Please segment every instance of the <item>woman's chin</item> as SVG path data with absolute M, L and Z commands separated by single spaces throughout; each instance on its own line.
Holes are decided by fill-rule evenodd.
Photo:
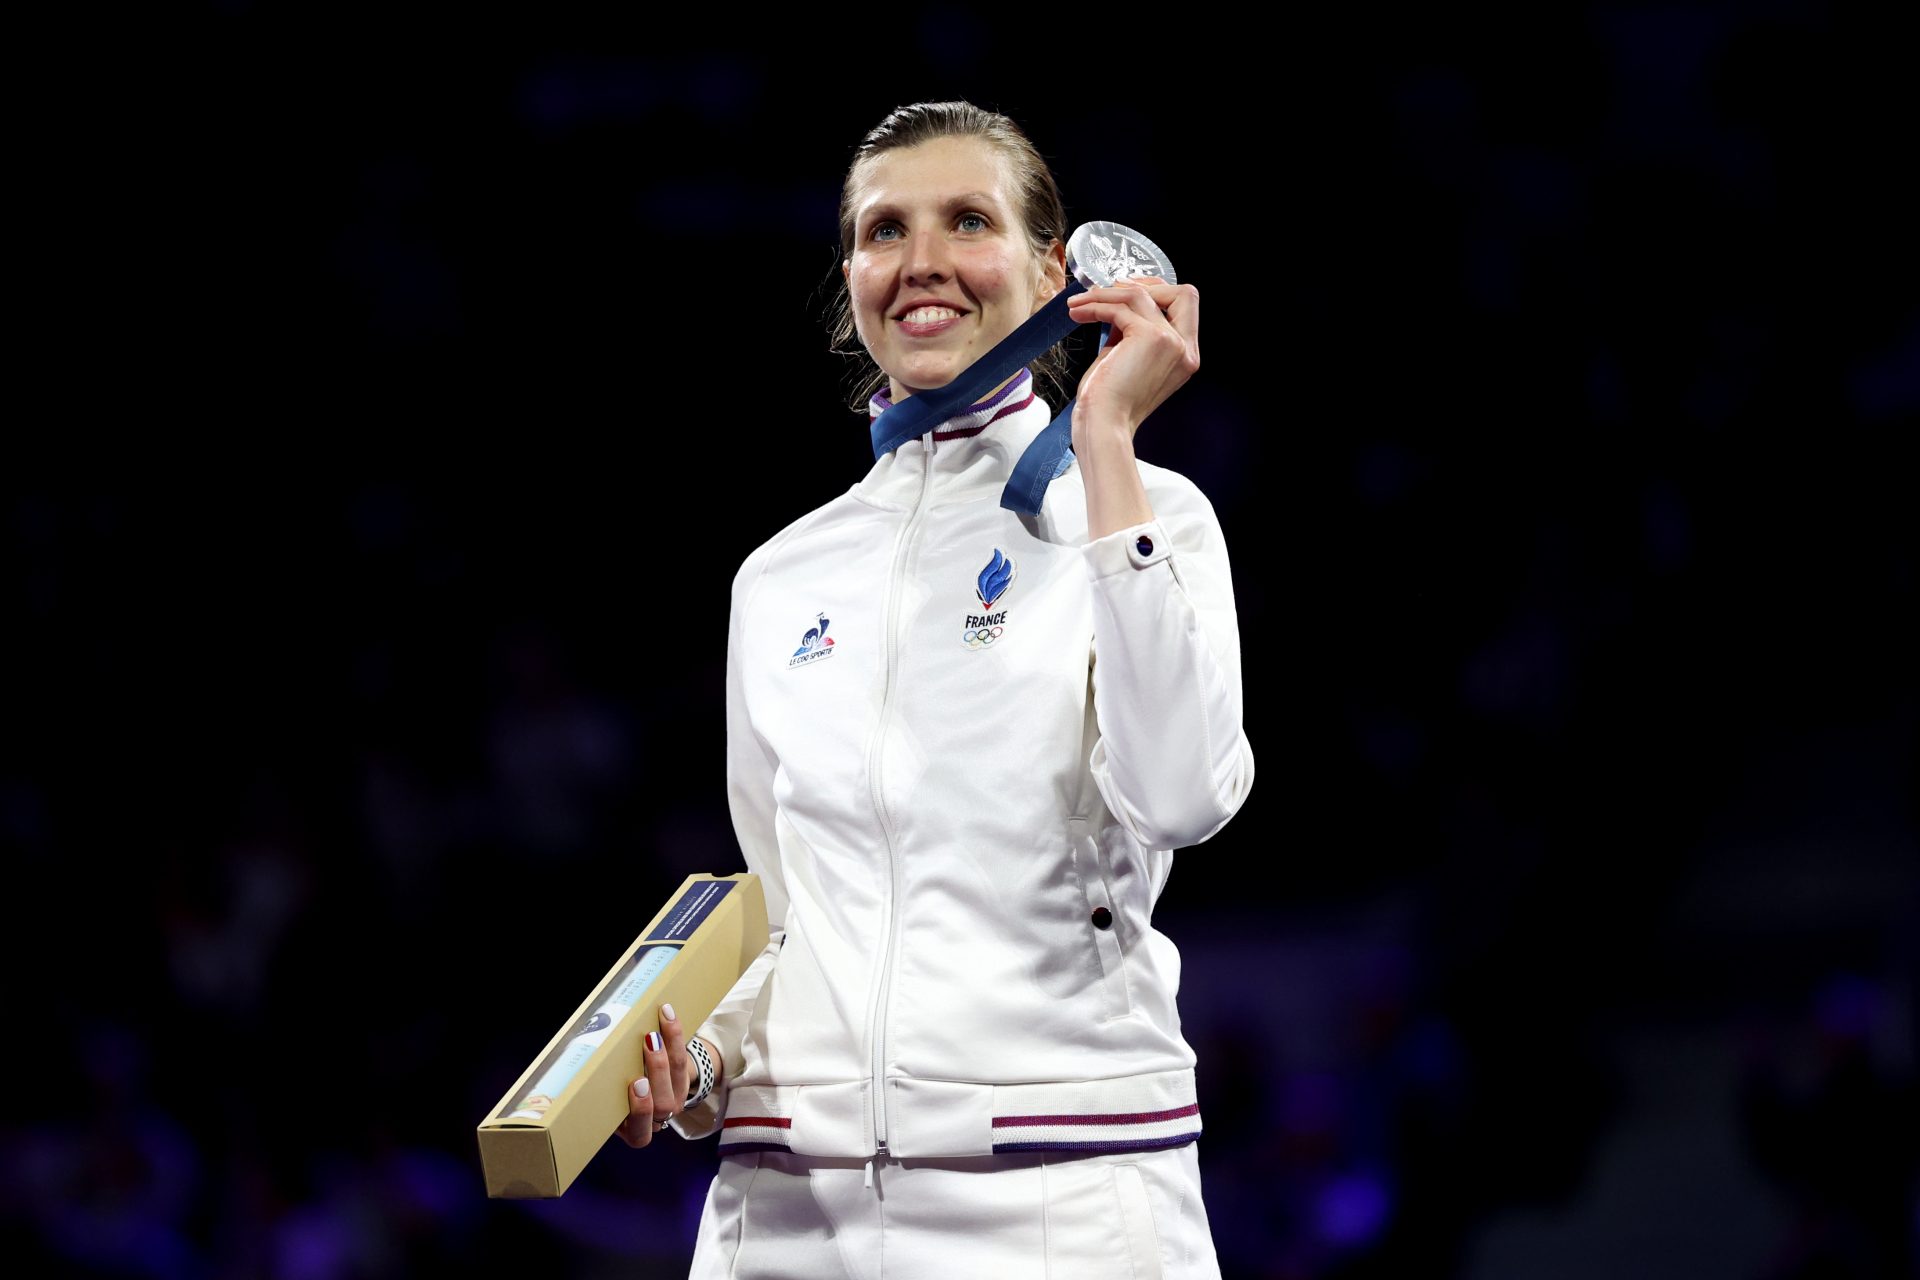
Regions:
M 889 375 L 893 393 L 892 398 L 896 400 L 908 395 L 939 389 L 951 383 L 964 366 L 953 360 L 919 363 Z

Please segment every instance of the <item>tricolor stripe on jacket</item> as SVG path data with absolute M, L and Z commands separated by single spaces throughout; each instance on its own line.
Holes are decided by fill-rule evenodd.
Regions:
M 1118 1113 L 1048 1114 L 995 1116 L 992 1120 L 992 1154 L 1035 1151 L 1089 1151 L 1116 1152 L 1176 1147 L 1197 1140 L 1202 1133 L 1197 1102 L 1157 1111 Z M 730 1115 L 723 1122 L 720 1143 L 723 1154 L 790 1150 L 791 1117 Z
M 994 1153 L 1059 1150 L 1117 1151 L 1150 1149 L 1183 1145 L 1200 1137 L 1199 1108 L 1197 1103 L 1160 1111 L 1119 1114 L 1085 1114 L 994 1116 Z
M 933 434 L 936 441 L 941 442 L 979 435 L 991 423 L 1020 410 L 1032 403 L 1035 397 L 1031 371 L 1023 369 L 997 392 L 945 421 Z M 870 421 L 893 406 L 887 390 L 883 388 L 872 396 L 869 403 Z

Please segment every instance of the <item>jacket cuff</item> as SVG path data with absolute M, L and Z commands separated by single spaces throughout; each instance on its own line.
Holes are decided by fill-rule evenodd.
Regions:
M 1172 557 L 1172 540 L 1157 519 L 1109 534 L 1085 544 L 1085 554 L 1091 577 L 1097 579 L 1146 569 Z
M 684 1139 L 695 1140 L 709 1137 L 721 1128 L 725 1105 L 726 1084 L 717 1082 L 715 1087 L 695 1106 L 684 1110 L 669 1121 L 668 1126 Z
M 731 1064 L 723 1047 L 722 1073 L 717 1077 L 714 1086 L 699 1103 L 682 1111 L 668 1122 L 668 1126 L 684 1139 L 700 1139 L 711 1135 L 720 1129 L 725 1112 L 727 1084 L 724 1074 L 725 1068 Z M 718 1032 L 707 1023 L 694 1034 L 719 1048 Z

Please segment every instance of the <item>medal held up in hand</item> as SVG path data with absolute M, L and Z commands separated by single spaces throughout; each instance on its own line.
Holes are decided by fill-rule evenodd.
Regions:
M 1117 222 L 1098 220 L 1081 224 L 1069 237 L 1065 257 L 1071 280 L 1065 289 L 946 386 L 911 396 L 874 418 L 869 427 L 875 459 L 926 431 L 999 385 L 1077 327 L 1067 312 L 1071 298 L 1087 289 L 1109 287 L 1123 280 L 1153 280 L 1169 284 L 1179 283 L 1169 258 L 1151 239 Z M 1069 465 L 1072 400 L 1030 444 L 1016 464 L 1002 494 L 1001 505 L 1020 514 L 1037 515 L 1047 485 Z
M 1179 283 L 1169 257 L 1153 241 L 1124 225 L 1108 221 L 1095 221 L 1081 224 L 1070 236 L 1065 250 L 1068 270 L 1086 288 L 1109 287 L 1125 279 L 1147 278 L 1170 284 Z

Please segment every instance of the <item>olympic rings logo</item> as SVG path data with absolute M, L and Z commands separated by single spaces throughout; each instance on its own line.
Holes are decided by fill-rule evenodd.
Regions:
M 962 639 L 967 648 L 976 650 L 990 645 L 1002 635 L 1004 628 L 1000 626 L 963 630 Z

